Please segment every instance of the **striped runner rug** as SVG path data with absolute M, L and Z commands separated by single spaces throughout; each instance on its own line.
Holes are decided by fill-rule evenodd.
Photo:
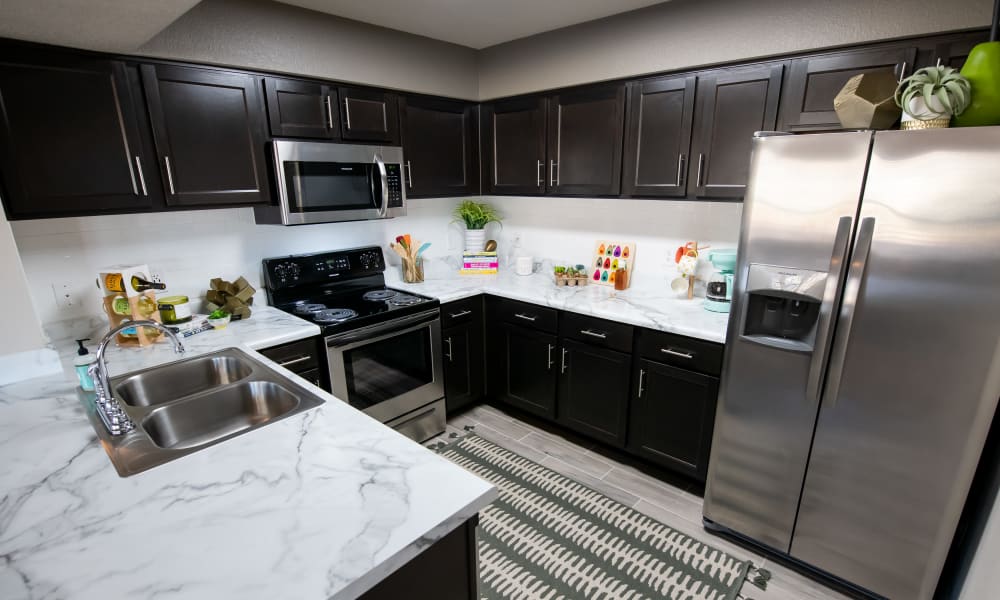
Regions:
M 438 449 L 438 453 L 498 487 L 501 497 L 481 512 L 477 534 L 479 558 L 479 596 L 484 600 L 586 599 L 627 600 L 662 598 L 674 600 L 733 600 L 742 597 L 739 590 L 748 581 L 764 589 L 769 573 L 677 531 L 594 490 L 472 433 Z

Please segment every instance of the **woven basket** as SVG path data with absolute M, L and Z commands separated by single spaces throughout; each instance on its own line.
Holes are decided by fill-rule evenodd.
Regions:
M 908 120 L 901 122 L 900 129 L 905 130 L 919 130 L 924 129 L 947 128 L 950 126 L 950 117 L 946 118 L 941 118 L 923 121 L 918 119 Z

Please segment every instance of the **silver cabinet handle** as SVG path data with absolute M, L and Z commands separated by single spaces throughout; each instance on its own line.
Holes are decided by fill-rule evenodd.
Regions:
M 448 347 L 448 349 L 445 355 L 448 358 L 449 362 L 453 362 L 453 356 L 452 339 L 453 338 L 449 337 L 444 340 Z
M 135 157 L 135 162 L 137 169 L 140 184 L 143 197 L 144 196 L 148 196 L 148 193 L 140 158 L 137 154 Z
M 449 317 L 452 318 L 457 318 L 472 314 L 472 311 L 468 310 L 463 310 L 457 313 L 449 313 Z
M 172 195 L 176 195 L 174 184 L 171 164 L 169 156 L 164 156 L 164 160 L 167 174 L 169 190 Z
M 586 330 L 580 330 L 580 333 L 586 335 L 594 337 L 601 339 L 607 339 L 607 334 L 603 332 L 596 332 L 588 329 Z
M 566 348 L 561 348 L 561 368 L 560 373 L 563 374 L 566 372 L 567 366 L 566 360 L 567 352 Z
M 279 362 L 279 366 L 286 367 L 292 365 L 302 363 L 311 360 L 312 356 L 307 355 L 292 359 L 287 361 Z
M 682 154 L 678 155 L 677 168 L 677 186 L 681 188 L 684 184 L 684 167 L 686 160 L 686 155 Z
M 554 160 L 550 160 L 550 185 L 554 187 L 558 182 L 557 172 L 556 170 L 557 164 Z
M 345 119 L 346 129 L 349 130 L 351 129 L 351 123 L 349 105 L 349 99 L 345 97 L 344 101 L 345 107 Z
M 325 102 L 327 113 L 328 128 L 333 131 L 334 125 L 334 119 L 333 115 L 332 106 L 331 96 L 327 95 L 325 98 Z
M 536 160 L 536 175 L 537 179 L 536 186 L 541 188 L 544 184 L 542 170 L 543 166 L 541 160 Z
M 836 337 L 833 343 L 823 403 L 831 408 L 835 406 L 842 376 L 856 307 L 866 272 L 868 259 L 873 241 L 875 220 L 873 217 L 866 217 L 861 221 L 855 247 L 844 286 L 843 298 L 840 309 L 839 322 L 836 326 Z
M 645 371 L 644 369 L 640 369 L 638 388 L 638 398 L 642 398 L 642 395 L 644 391 L 644 383 Z
M 537 320 L 537 316 L 530 315 L 526 315 L 521 313 L 515 313 L 514 316 L 523 320 L 530 321 L 528 322 L 533 322 Z
M 699 153 L 697 173 L 696 183 L 696 187 L 702 187 L 703 183 L 703 179 L 705 156 L 703 153 Z
M 551 370 L 554 364 L 552 357 L 552 352 L 555 347 L 551 344 L 548 344 L 547 359 L 548 363 L 547 366 L 547 370 Z
M 816 334 L 809 368 L 806 391 L 806 397 L 817 404 L 821 398 L 824 367 L 826 366 L 827 356 L 830 347 L 833 311 L 837 300 L 841 295 L 849 243 L 853 225 L 853 217 L 843 215 L 839 220 L 830 261 L 827 279 L 817 321 Z
M 901 83 L 904 78 L 905 80 L 905 74 L 907 66 L 907 62 L 905 60 L 901 65 L 898 82 Z
M 132 185 L 133 195 L 139 196 L 139 189 L 137 184 L 135 171 L 132 163 L 126 156 L 126 163 L 129 169 L 131 183 Z M 138 161 L 138 157 L 136 157 L 136 161 Z
M 408 186 L 411 190 L 413 186 L 412 181 L 412 170 L 411 163 L 408 159 L 405 164 L 408 176 L 407 180 L 408 182 Z
M 661 352 L 669 355 L 674 356 L 681 358 L 688 359 L 692 359 L 695 353 L 691 352 L 685 352 L 676 350 L 672 348 L 661 348 Z

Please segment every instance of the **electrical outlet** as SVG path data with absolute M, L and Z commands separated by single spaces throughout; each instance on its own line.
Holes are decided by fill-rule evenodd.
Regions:
M 61 308 L 70 308 L 75 306 L 76 300 L 75 296 L 72 292 L 69 284 L 63 283 L 58 284 L 51 284 L 57 305 Z

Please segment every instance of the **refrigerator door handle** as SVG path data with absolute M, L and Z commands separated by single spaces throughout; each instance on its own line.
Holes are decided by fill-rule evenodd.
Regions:
M 844 368 L 855 311 L 865 276 L 874 233 L 875 220 L 872 216 L 861 220 L 856 244 L 844 286 L 844 294 L 840 310 L 839 322 L 833 344 L 824 397 L 824 405 L 831 408 L 835 405 Z
M 827 356 L 830 348 L 832 323 L 837 300 L 842 292 L 847 255 L 853 223 L 853 218 L 849 216 L 842 216 L 839 221 L 834 241 L 830 264 L 817 324 L 816 337 L 813 347 L 813 353 L 809 368 L 806 391 L 806 398 L 812 403 L 819 404 L 822 392 L 823 376 L 827 363 Z

